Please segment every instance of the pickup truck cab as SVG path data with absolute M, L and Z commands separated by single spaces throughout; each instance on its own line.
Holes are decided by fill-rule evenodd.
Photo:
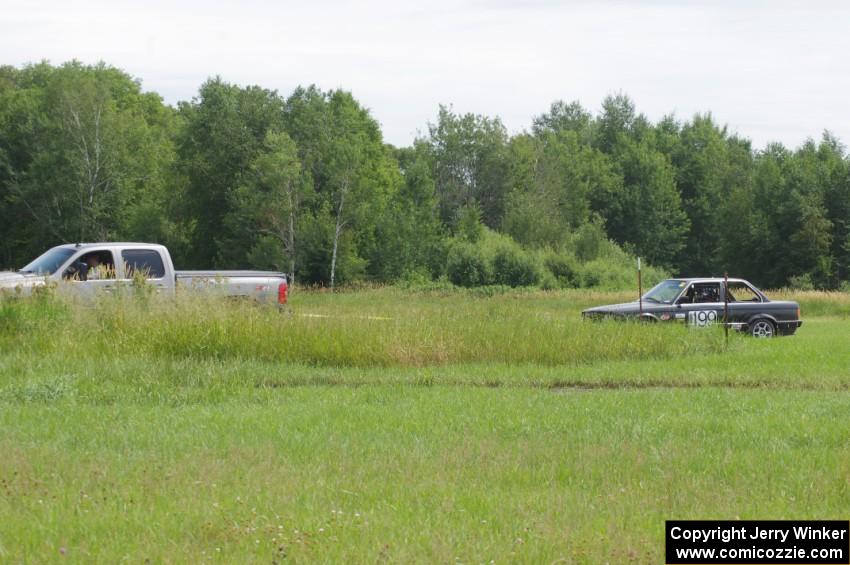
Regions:
M 283 305 L 287 302 L 288 284 L 286 275 L 278 272 L 254 271 L 176 271 L 167 247 L 158 244 L 138 243 L 79 243 L 60 245 L 52 248 L 18 271 L 0 273 L 0 288 L 29 294 L 33 288 L 52 283 L 67 283 L 60 286 L 73 293 L 86 295 L 101 292 L 113 292 L 119 285 L 131 283 L 135 277 L 141 277 L 159 293 L 173 293 L 180 287 L 216 291 L 225 296 L 250 298 L 260 302 Z
M 728 279 L 728 284 L 724 278 L 679 278 L 662 281 L 641 297 L 640 301 L 589 308 L 581 313 L 585 319 L 617 318 L 639 318 L 644 321 L 661 322 L 678 322 L 697 327 L 703 327 L 724 322 L 724 316 L 728 311 L 728 326 L 737 330 L 749 333 L 755 337 L 772 337 L 778 335 L 793 335 L 801 325 L 799 304 L 791 301 L 772 301 L 756 287 L 743 279 Z

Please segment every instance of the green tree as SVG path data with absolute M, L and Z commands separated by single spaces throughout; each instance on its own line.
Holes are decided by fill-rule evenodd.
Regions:
M 378 178 L 387 171 L 381 170 L 381 159 L 385 156 L 380 131 L 376 123 L 348 92 L 335 91 L 329 94 L 329 109 L 331 117 L 331 136 L 325 157 L 329 181 L 329 196 L 334 214 L 334 223 L 330 275 L 330 287 L 334 289 L 339 244 L 341 236 L 350 223 L 361 222 L 369 216 L 376 213 L 380 214 L 387 186 L 386 179 Z
M 572 130 L 564 129 L 557 132 L 545 131 L 534 137 L 517 135 L 511 142 L 512 167 L 511 186 L 502 229 L 522 244 L 539 247 L 559 247 L 566 241 L 571 233 L 590 219 L 592 210 L 612 207 L 614 195 L 622 191 L 622 181 L 612 166 L 609 158 L 581 140 L 580 134 Z
M 687 216 L 682 210 L 680 197 L 675 184 L 674 170 L 665 156 L 654 149 L 646 141 L 638 142 L 628 138 L 621 138 L 615 159 L 621 169 L 623 177 L 623 191 L 615 196 L 610 210 L 602 210 L 609 235 L 617 242 L 633 248 L 634 252 L 655 264 L 668 267 L 673 266 L 675 259 L 684 246 L 689 223 Z
M 296 281 L 298 248 L 302 218 L 313 192 L 309 180 L 304 178 L 298 158 L 295 144 L 285 132 L 270 131 L 266 134 L 263 151 L 254 158 L 247 173 L 242 176 L 243 184 L 232 193 L 234 213 L 232 217 L 235 222 L 246 223 L 263 235 L 255 245 L 253 264 L 261 264 L 264 260 L 281 269 L 285 263 L 291 281 Z
M 392 191 L 385 213 L 377 219 L 375 242 L 368 253 L 370 274 L 380 280 L 394 280 L 407 275 L 418 274 L 433 277 L 439 276 L 444 269 L 446 242 L 443 226 L 440 220 L 435 188 L 425 148 L 421 146 L 394 150 L 401 176 L 397 190 Z
M 626 94 L 619 93 L 606 97 L 602 104 L 602 111 L 597 117 L 593 125 L 594 146 L 607 154 L 613 154 L 617 152 L 619 146 L 624 138 L 640 141 L 653 134 L 651 125 L 645 116 L 641 114 L 637 114 L 634 102 Z
M 485 225 L 496 230 L 501 223 L 505 198 L 507 191 L 506 175 L 508 134 L 500 120 L 472 114 L 456 115 L 451 109 L 441 105 L 436 124 L 429 124 L 429 136 L 422 140 L 429 148 L 432 172 L 440 205 L 441 218 L 448 226 L 455 227 L 458 210 L 475 202 L 480 207 Z
M 283 100 L 274 92 L 254 86 L 243 88 L 229 84 L 217 77 L 207 81 L 201 86 L 198 96 L 191 102 L 180 104 L 180 112 L 184 123 L 178 139 L 177 152 L 180 171 L 185 181 L 185 210 L 184 225 L 191 230 L 192 246 L 188 260 L 193 266 L 249 266 L 248 252 L 256 242 L 256 234 L 242 226 L 225 222 L 225 218 L 233 212 L 233 199 L 231 193 L 242 184 L 241 177 L 263 150 L 268 131 L 283 131 Z
M 0 174 L 6 204 L 13 213 L 10 223 L 22 244 L 15 247 L 14 259 L 17 263 L 57 242 L 128 238 L 143 217 L 164 217 L 165 192 L 172 159 L 173 112 L 163 105 L 159 95 L 142 92 L 139 83 L 123 72 L 102 63 L 91 66 L 72 61 L 56 68 L 44 62 L 19 69 L 3 68 L 0 95 L 0 122 L 2 129 Z M 165 220 L 158 222 L 164 234 L 167 229 Z
M 814 143 L 810 142 L 796 154 L 777 144 L 771 144 L 757 157 L 754 190 L 754 233 L 751 255 L 759 279 L 769 286 L 785 285 L 790 277 L 807 275 L 817 286 L 823 286 L 830 270 L 831 223 L 826 217 L 821 193 L 818 187 L 816 151 Z
M 732 136 L 727 141 L 727 149 L 726 190 L 717 203 L 717 211 L 715 227 L 718 248 L 717 253 L 717 273 L 725 272 L 757 281 L 754 259 L 759 252 L 761 238 L 758 227 L 760 221 L 757 215 L 757 206 L 754 188 L 754 156 L 749 141 Z
M 287 99 L 285 106 L 285 128 L 298 147 L 299 158 L 305 171 L 312 180 L 315 196 L 309 239 L 314 245 L 305 264 L 313 266 L 309 278 L 335 286 L 340 273 L 346 278 L 365 271 L 367 264 L 361 253 L 374 246 L 377 221 L 385 212 L 391 195 L 400 183 L 399 167 L 385 149 L 378 125 L 368 112 L 347 92 L 339 90 L 325 93 L 312 86 L 298 89 Z M 327 267 L 319 267 L 326 261 Z
M 817 149 L 817 160 L 819 164 L 819 183 L 821 187 L 825 217 L 831 224 L 830 255 L 832 262 L 832 272 L 828 282 L 829 287 L 836 288 L 844 281 L 850 280 L 850 164 L 844 147 L 837 138 L 828 132 L 825 132 Z
M 721 232 L 719 228 L 719 212 L 724 209 L 723 204 L 733 189 L 732 184 L 745 179 L 737 179 L 730 175 L 729 148 L 726 131 L 717 127 L 710 115 L 696 115 L 691 122 L 684 124 L 679 133 L 678 142 L 670 156 L 676 172 L 676 182 L 682 201 L 682 207 L 691 222 L 685 244 L 677 259 L 680 269 L 687 273 L 718 273 L 722 268 L 719 258 Z
M 532 131 L 535 136 L 542 137 L 548 134 L 558 134 L 562 132 L 571 131 L 578 134 L 583 143 L 591 143 L 593 133 L 593 117 L 590 112 L 585 110 L 577 100 L 569 103 L 559 100 L 551 104 L 549 111 L 534 118 L 532 124 Z

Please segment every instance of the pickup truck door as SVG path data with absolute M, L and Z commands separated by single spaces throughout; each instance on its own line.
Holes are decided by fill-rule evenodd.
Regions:
M 73 259 L 63 272 L 62 278 L 70 282 L 70 290 L 76 294 L 84 296 L 93 296 L 101 292 L 112 292 L 116 287 L 115 253 L 110 249 L 88 249 L 83 253 Z M 98 266 L 88 266 L 95 263 L 94 258 Z
M 163 292 L 171 287 L 173 281 L 167 278 L 165 264 L 159 251 L 155 249 L 137 248 L 129 248 L 120 250 L 121 260 L 121 270 L 122 282 L 129 283 L 137 276 L 141 277 L 158 292 Z
M 718 323 L 722 323 L 723 317 L 724 304 L 721 299 L 721 283 L 692 283 L 683 293 L 677 301 L 677 314 L 684 314 L 686 324 L 696 327 L 704 327 Z

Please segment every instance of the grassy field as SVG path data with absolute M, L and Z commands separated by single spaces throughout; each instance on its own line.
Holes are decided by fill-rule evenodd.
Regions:
M 411 292 L 388 288 L 346 293 L 295 293 L 290 313 L 184 296 L 177 302 L 121 296 L 92 307 L 49 298 L 0 302 L 0 562 L 140 562 L 492 562 L 662 563 L 665 518 L 847 518 L 850 498 L 850 297 L 843 294 L 797 293 L 806 322 L 797 336 L 762 342 L 734 335 L 727 346 L 720 331 L 580 321 L 577 313 L 588 305 L 629 299 L 625 294 L 579 292 Z

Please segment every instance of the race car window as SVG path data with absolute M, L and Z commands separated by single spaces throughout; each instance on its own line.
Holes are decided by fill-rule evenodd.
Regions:
M 728 295 L 728 302 L 761 302 L 760 296 L 748 285 L 742 282 L 729 282 L 727 295 Z
M 693 283 L 678 301 L 679 303 L 688 304 L 713 303 L 720 302 L 720 283 Z
M 648 301 L 669 304 L 678 296 L 686 284 L 685 281 L 669 279 L 658 284 L 643 296 L 643 299 Z

